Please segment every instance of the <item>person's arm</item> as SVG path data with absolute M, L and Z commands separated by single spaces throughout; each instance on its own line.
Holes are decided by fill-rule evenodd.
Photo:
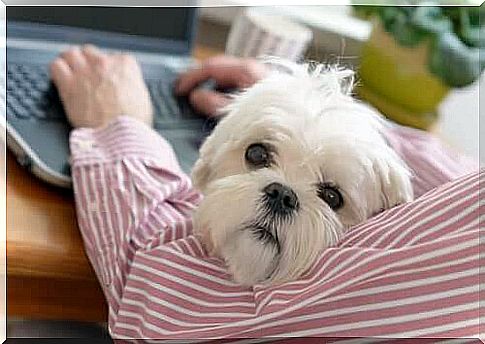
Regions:
M 119 117 L 102 129 L 83 128 L 74 130 L 71 135 L 70 144 L 72 156 L 72 175 L 78 221 L 85 245 L 85 249 L 103 288 L 111 310 L 116 314 L 135 252 L 152 246 L 188 235 L 190 230 L 180 231 L 180 224 L 184 223 L 199 200 L 199 194 L 192 190 L 190 180 L 180 169 L 173 151 L 169 144 L 146 125 L 129 117 Z M 162 212 L 165 216 L 159 217 Z
M 188 235 L 191 229 L 184 224 L 201 196 L 192 189 L 189 177 L 184 174 L 169 143 L 149 127 L 151 120 L 151 103 L 138 66 L 133 59 L 124 55 L 107 55 L 90 46 L 81 50 L 76 48 L 65 53 L 52 64 L 51 72 L 58 89 L 70 122 L 75 128 L 71 133 L 70 140 L 72 175 L 78 222 L 88 257 L 97 275 L 109 304 L 111 324 L 116 317 L 133 258 L 138 251 Z

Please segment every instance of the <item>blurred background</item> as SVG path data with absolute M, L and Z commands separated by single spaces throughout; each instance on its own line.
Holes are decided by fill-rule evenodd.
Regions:
M 483 163 L 485 159 L 484 150 L 479 150 L 480 87 L 483 83 L 484 54 L 479 54 L 485 45 L 485 32 L 480 21 L 484 14 L 484 7 L 433 7 L 357 6 L 348 1 L 346 6 L 281 6 L 249 8 L 240 7 L 201 8 L 197 41 L 218 49 L 224 49 L 234 23 L 249 10 L 273 16 L 281 16 L 303 25 L 311 30 L 312 37 L 303 58 L 319 61 L 325 61 L 347 65 L 358 72 L 356 94 L 374 105 L 391 119 L 399 123 L 435 132 L 453 147 Z
M 479 105 L 482 96 L 484 57 L 480 52 L 485 46 L 483 25 L 484 7 L 433 7 L 357 6 L 349 1 L 343 1 L 341 6 L 294 6 L 244 7 L 239 0 L 219 0 L 217 4 L 228 5 L 221 7 L 201 7 L 199 13 L 195 45 L 222 53 L 227 52 L 242 56 L 277 55 L 297 60 L 306 59 L 339 64 L 352 68 L 357 72 L 356 96 L 374 105 L 390 119 L 398 123 L 433 132 L 455 149 L 483 163 L 485 159 L 485 149 L 480 150 L 480 125 L 483 125 Z M 100 342 L 109 342 L 105 324 L 9 318 L 8 325 L 8 337 L 81 337 L 98 338 Z M 211 0 L 200 0 L 201 6 L 213 4 Z
M 268 17 L 259 20 L 269 22 L 266 18 L 281 17 L 310 29 L 312 37 L 303 53 L 305 59 L 334 63 L 349 66 L 357 72 L 357 82 L 356 95 L 374 105 L 389 118 L 401 124 L 432 131 L 461 152 L 483 162 L 485 158 L 484 151 L 479 149 L 479 89 L 483 82 L 484 55 L 479 52 L 485 47 L 485 33 L 483 26 L 484 6 L 436 7 L 427 2 L 417 1 L 413 3 L 428 5 L 403 7 L 389 6 L 360 6 L 347 1 L 345 6 L 280 6 L 249 8 L 245 7 L 201 7 L 197 42 L 223 50 L 231 40 L 234 29 L 241 17 L 247 16 L 251 20 L 257 22 L 256 14 Z M 247 44 L 250 39 L 247 28 L 245 34 Z M 271 31 L 267 24 L 263 31 Z M 226 0 L 233 5 L 238 1 Z M 463 0 L 463 4 L 472 3 Z

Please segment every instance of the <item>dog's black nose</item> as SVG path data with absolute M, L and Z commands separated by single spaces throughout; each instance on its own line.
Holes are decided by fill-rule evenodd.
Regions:
M 266 196 L 267 203 L 272 211 L 274 212 L 285 213 L 297 209 L 298 205 L 298 200 L 297 196 L 294 191 L 290 188 L 279 183 L 275 182 L 266 186 L 263 190 Z

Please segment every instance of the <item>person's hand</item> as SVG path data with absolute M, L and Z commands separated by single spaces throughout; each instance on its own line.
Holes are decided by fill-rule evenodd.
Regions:
M 153 112 L 150 96 L 142 76 L 140 68 L 136 60 L 130 55 L 118 53 L 114 54 L 104 54 L 94 46 L 86 45 L 81 48 L 75 47 L 61 54 L 57 59 L 53 61 L 50 68 L 53 81 L 57 88 L 69 121 L 73 127 L 99 127 L 105 125 L 118 116 L 126 115 L 151 125 Z
M 241 89 L 248 88 L 261 79 L 267 74 L 267 69 L 263 64 L 253 59 L 245 59 L 222 55 L 204 61 L 201 65 L 182 74 L 177 81 L 175 89 L 175 94 L 183 96 L 188 96 L 190 104 L 199 112 L 209 116 L 213 116 L 217 115 L 219 110 L 230 102 L 230 98 L 226 95 L 216 90 L 209 90 L 196 87 L 208 80 L 214 80 L 218 88 L 236 88 Z

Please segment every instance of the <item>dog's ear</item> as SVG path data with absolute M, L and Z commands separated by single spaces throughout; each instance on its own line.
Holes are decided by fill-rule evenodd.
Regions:
M 382 203 L 384 209 L 388 209 L 397 205 L 411 201 L 413 198 L 413 190 L 411 182 L 412 173 L 402 159 L 400 159 L 394 151 L 385 154 L 385 158 L 381 158 L 375 161 L 374 169 L 377 174 L 380 183 Z
M 213 156 L 215 148 L 214 145 L 215 140 L 212 133 L 205 141 L 202 145 L 199 151 L 199 157 L 194 166 L 192 170 L 191 175 L 192 181 L 196 189 L 197 189 L 203 193 L 207 185 L 210 180 L 211 170 L 211 159 Z
M 209 179 L 210 171 L 209 162 L 204 159 L 203 157 L 199 157 L 199 158 L 196 162 L 192 170 L 191 176 L 194 187 L 200 191 L 203 192 L 207 184 Z

